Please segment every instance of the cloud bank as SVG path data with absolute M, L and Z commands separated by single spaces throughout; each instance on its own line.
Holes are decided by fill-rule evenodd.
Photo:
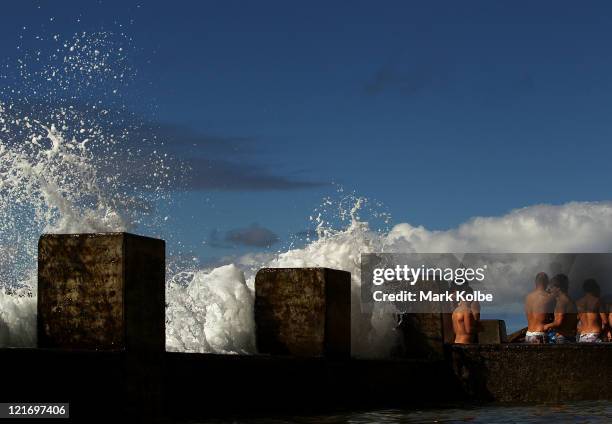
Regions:
M 276 190 L 283 191 L 309 189 L 329 185 L 325 182 L 308 180 L 298 176 L 296 172 L 287 171 L 271 165 L 260 157 L 265 151 L 266 141 L 258 137 L 249 136 L 216 135 L 196 132 L 182 126 L 160 123 L 139 122 L 138 129 L 131 134 L 131 141 L 143 150 L 161 148 L 157 144 L 162 144 L 161 150 L 170 154 L 172 165 L 169 170 L 172 184 L 170 188 L 179 191 L 196 191 L 203 190 L 226 191 L 257 191 Z M 142 178 L 147 178 L 146 169 L 142 168 Z
M 416 227 L 406 223 L 396 225 L 388 234 L 387 241 L 398 249 L 405 249 L 411 252 L 435 253 L 440 252 L 464 252 L 485 253 L 490 252 L 513 253 L 603 253 L 612 252 L 612 202 L 573 202 L 561 205 L 537 205 L 514 210 L 500 217 L 475 217 L 453 229 L 445 231 L 433 231 L 420 226 Z

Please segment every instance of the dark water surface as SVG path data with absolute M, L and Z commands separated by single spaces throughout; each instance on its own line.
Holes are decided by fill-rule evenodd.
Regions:
M 349 423 L 353 424 L 370 423 L 475 423 L 612 423 L 612 401 L 595 401 L 558 404 L 553 404 L 522 406 L 490 406 L 454 407 L 442 409 L 380 410 L 365 412 L 351 412 L 323 415 L 274 417 L 250 419 L 195 421 L 191 424 L 251 423 L 258 424 L 279 424 L 292 423 L 309 424 L 319 423 L 324 424 Z

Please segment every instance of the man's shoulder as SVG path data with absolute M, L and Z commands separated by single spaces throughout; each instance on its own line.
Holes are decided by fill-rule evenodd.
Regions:
M 606 313 L 607 312 L 612 313 L 612 294 L 608 294 L 601 297 L 601 303 L 602 307 Z
M 601 301 L 599 297 L 591 296 L 585 296 L 584 299 L 584 304 L 594 307 L 601 305 Z
M 571 311 L 571 310 L 575 309 L 575 302 L 567 295 L 561 295 L 557 300 L 557 305 L 567 311 Z
M 554 301 L 555 297 L 549 293 L 545 291 L 534 291 L 533 293 L 533 297 L 537 299 L 539 301 Z
M 585 296 L 575 302 L 579 312 L 592 312 L 597 310 L 600 308 L 600 304 L 599 299 Z
M 465 311 L 459 309 L 455 309 L 452 314 L 452 318 L 455 319 L 462 319 L 464 315 Z

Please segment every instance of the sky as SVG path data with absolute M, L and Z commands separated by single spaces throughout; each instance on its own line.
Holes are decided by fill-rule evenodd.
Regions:
M 6 59 L 16 53 L 17 44 L 27 50 L 29 41 L 18 36 L 45 32 L 69 35 L 82 30 L 125 30 L 137 48 L 131 59 L 138 70 L 131 109 L 156 123 L 172 148 L 192 165 L 194 175 L 188 187 L 175 187 L 179 206 L 168 212 L 175 235 L 205 259 L 250 251 L 281 249 L 295 235 L 311 228 L 308 217 L 324 196 L 337 196 L 338 187 L 383 203 L 395 222 L 407 222 L 436 230 L 450 229 L 474 216 L 499 216 L 515 208 L 544 203 L 610 200 L 612 133 L 609 117 L 612 110 L 612 5 L 605 2 L 576 3 L 559 1 L 521 2 L 458 2 L 264 1 L 138 2 L 100 1 L 24 2 L 5 3 L 0 19 L 0 46 Z

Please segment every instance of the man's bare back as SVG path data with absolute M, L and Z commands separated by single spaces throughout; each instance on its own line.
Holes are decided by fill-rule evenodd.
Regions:
M 609 342 L 612 342 L 612 300 L 607 306 L 608 317 L 607 336 Z
M 607 333 L 607 337 L 609 342 L 612 342 L 612 301 L 611 299 L 607 306 L 608 320 Z
M 545 332 L 545 326 L 550 316 L 550 314 L 553 310 L 554 297 L 552 296 L 544 290 L 537 288 L 525 297 L 525 311 L 528 323 L 528 332 Z
M 601 333 L 602 329 L 602 323 L 607 320 L 601 304 L 600 298 L 588 293 L 576 302 L 578 313 L 578 318 L 580 322 L 580 333 L 584 334 L 588 333 L 597 334 Z
M 474 318 L 472 310 L 468 302 L 462 302 L 454 309 L 452 316 L 453 328 L 455 335 L 455 343 L 462 344 L 474 343 L 475 325 L 476 322 Z

